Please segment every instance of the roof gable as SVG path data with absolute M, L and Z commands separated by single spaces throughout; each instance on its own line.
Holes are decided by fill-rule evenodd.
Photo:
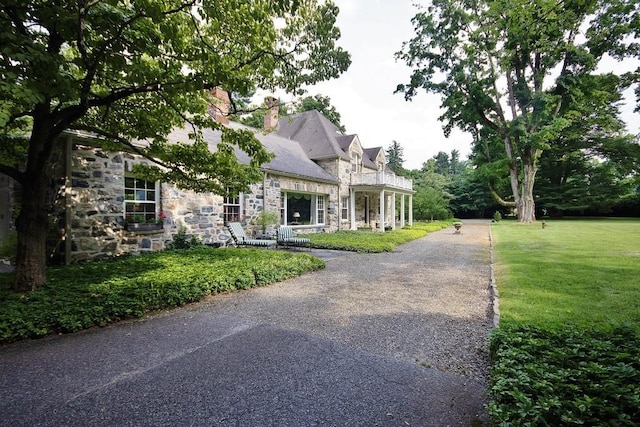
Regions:
M 347 140 L 345 135 L 341 133 L 337 127 L 316 110 L 312 110 L 280 118 L 278 125 L 277 134 L 282 137 L 297 141 L 309 158 L 315 160 L 336 157 L 345 159 L 349 159 L 349 154 L 343 147 Z

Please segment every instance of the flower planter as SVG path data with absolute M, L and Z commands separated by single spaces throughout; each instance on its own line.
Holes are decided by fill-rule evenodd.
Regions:
M 125 229 L 129 231 L 136 232 L 148 232 L 155 231 L 163 229 L 163 224 L 159 223 L 125 223 Z

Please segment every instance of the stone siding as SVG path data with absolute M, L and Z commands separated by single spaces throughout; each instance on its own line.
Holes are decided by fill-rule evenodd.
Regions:
M 58 201 L 62 227 L 66 224 L 63 218 L 65 205 L 70 211 L 68 228 L 71 241 L 66 247 L 70 247 L 70 261 L 75 262 L 91 259 L 116 256 L 128 253 L 134 254 L 164 249 L 179 231 L 184 230 L 188 237 L 194 236 L 206 243 L 225 242 L 230 238 L 224 226 L 222 216 L 223 197 L 209 193 L 201 194 L 190 191 L 183 191 L 167 184 L 161 184 L 159 208 L 166 215 L 161 229 L 148 231 L 130 231 L 125 228 L 124 207 L 124 177 L 136 162 L 142 162 L 142 159 L 129 153 L 105 151 L 99 147 L 74 143 L 71 148 L 70 191 L 62 191 Z

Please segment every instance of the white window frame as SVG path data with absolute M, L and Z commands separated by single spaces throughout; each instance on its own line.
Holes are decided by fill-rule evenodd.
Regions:
M 326 219 L 326 203 L 328 196 L 324 194 L 310 193 L 304 193 L 296 191 L 281 191 L 281 225 L 290 225 L 287 220 L 287 216 L 290 209 L 287 202 L 290 194 L 310 196 L 310 213 L 309 224 L 305 224 L 302 226 L 320 226 L 325 225 Z M 295 226 L 299 224 L 292 224 Z
M 224 223 L 231 222 L 240 222 L 243 215 L 243 197 L 242 192 L 236 197 L 223 196 L 223 212 L 222 214 Z
M 325 215 L 326 211 L 325 206 L 325 196 L 319 194 L 315 196 L 315 225 L 325 225 Z
M 341 220 L 348 220 L 349 218 L 349 204 L 350 198 L 347 196 L 343 196 L 345 197 L 341 197 Z
M 355 173 L 359 173 L 361 169 L 361 161 L 360 154 L 356 153 L 354 153 L 352 159 L 352 172 Z
M 160 211 L 160 181 L 151 181 L 130 176 L 125 176 L 124 185 L 124 192 L 123 211 L 125 220 L 130 220 L 131 216 L 136 215 L 142 215 L 146 218 L 144 222 L 153 223 L 157 221 Z

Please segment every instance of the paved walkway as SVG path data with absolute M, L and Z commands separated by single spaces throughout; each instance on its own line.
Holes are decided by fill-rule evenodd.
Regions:
M 383 254 L 322 255 L 330 258 L 326 269 L 263 288 L 211 297 L 202 303 L 105 328 L 0 347 L 0 426 L 69 425 L 208 426 L 469 426 L 473 419 L 487 421 L 483 406 L 488 375 L 487 334 L 491 324 L 489 288 L 489 223 L 466 221 L 459 235 L 451 227 L 400 247 L 398 252 Z

